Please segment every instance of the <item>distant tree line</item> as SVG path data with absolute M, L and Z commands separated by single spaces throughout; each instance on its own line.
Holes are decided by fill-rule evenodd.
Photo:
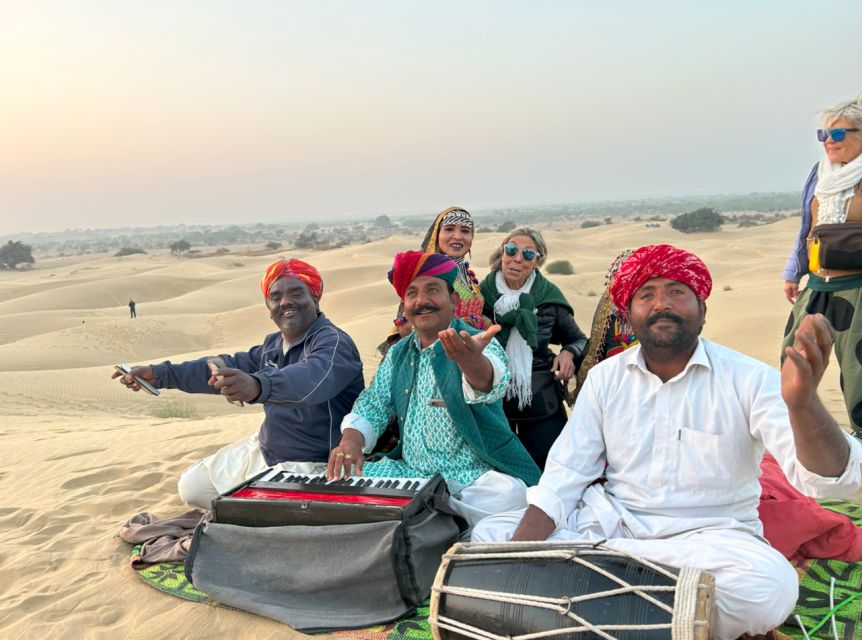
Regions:
M 121 257 L 130 255 L 141 254 L 145 254 L 147 253 L 143 248 L 135 246 L 128 246 L 120 248 L 115 254 L 115 257 Z

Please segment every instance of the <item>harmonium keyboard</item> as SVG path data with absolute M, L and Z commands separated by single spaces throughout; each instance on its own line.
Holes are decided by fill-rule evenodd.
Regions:
M 257 476 L 244 482 L 214 499 L 212 504 L 214 521 L 219 523 L 258 527 L 297 525 L 349 524 L 393 520 L 404 520 L 420 512 L 424 505 L 445 490 L 442 477 L 437 474 L 430 478 L 386 478 L 355 476 L 329 482 L 323 474 L 301 474 L 270 468 Z

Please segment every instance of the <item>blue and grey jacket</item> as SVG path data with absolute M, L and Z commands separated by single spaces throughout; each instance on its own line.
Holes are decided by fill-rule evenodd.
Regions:
M 814 165 L 806 181 L 802 195 L 802 218 L 800 230 L 788 259 L 782 275 L 785 281 L 799 282 L 801 278 L 809 272 L 808 263 L 807 238 L 810 230 L 812 220 L 811 205 L 814 197 L 818 174 L 819 163 Z
M 320 314 L 305 336 L 291 345 L 286 356 L 283 352 L 283 335 L 279 332 L 269 334 L 262 344 L 232 355 L 221 354 L 227 367 L 239 369 L 255 377 L 261 384 L 261 394 L 252 402 L 263 404 L 265 416 L 259 432 L 260 447 L 268 465 L 284 461 L 327 461 L 330 449 L 340 441 L 340 424 L 364 386 L 360 356 L 352 339 Z M 156 387 L 173 388 L 192 393 L 217 393 L 216 389 L 206 384 L 211 375 L 205 358 L 177 364 L 167 361 L 153 366 Z

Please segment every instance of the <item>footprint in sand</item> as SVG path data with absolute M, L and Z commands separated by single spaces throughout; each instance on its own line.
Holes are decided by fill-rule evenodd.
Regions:
M 88 455 L 94 453 L 101 453 L 109 450 L 105 448 L 96 448 L 85 450 L 77 451 L 70 453 L 46 458 L 46 461 L 57 461 L 79 456 Z M 2 478 L 1 474 L 0 478 Z
M 144 467 L 139 466 L 130 468 L 125 466 L 116 465 L 112 465 L 107 467 L 102 468 L 94 473 L 88 473 L 84 475 L 80 475 L 65 482 L 59 488 L 66 490 L 92 486 L 102 486 L 109 482 L 128 477 Z

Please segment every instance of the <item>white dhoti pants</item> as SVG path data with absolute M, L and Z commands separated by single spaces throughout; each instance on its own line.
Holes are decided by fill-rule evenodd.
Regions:
M 254 434 L 235 443 L 228 445 L 186 469 L 182 474 L 178 482 L 178 492 L 181 498 L 187 505 L 204 509 L 211 509 L 212 500 L 233 487 L 269 468 L 260 449 L 258 435 Z M 305 474 L 324 473 L 326 469 L 326 462 L 283 462 L 273 466 L 286 471 Z
M 687 566 L 707 571 L 715 577 L 716 634 L 719 640 L 732 640 L 745 633 L 762 634 L 784 623 L 794 608 L 798 597 L 798 577 L 793 567 L 781 554 L 755 535 L 740 529 L 700 529 L 659 538 L 633 539 L 620 521 L 606 515 L 614 510 L 608 501 L 608 512 L 598 507 L 601 499 L 607 500 L 603 490 L 591 487 L 588 505 L 572 513 L 567 524 L 573 528 L 557 528 L 547 539 L 596 542 L 605 539 L 607 546 L 635 556 L 676 567 Z M 518 510 L 487 517 L 475 526 L 471 540 L 479 542 L 502 542 L 510 540 L 526 510 Z
M 453 481 L 447 483 L 450 492 L 449 503 L 453 511 L 465 518 L 470 528 L 474 527 L 481 520 L 494 514 L 526 508 L 526 485 L 521 479 L 493 470 L 486 472 L 470 484 L 465 486 Z

